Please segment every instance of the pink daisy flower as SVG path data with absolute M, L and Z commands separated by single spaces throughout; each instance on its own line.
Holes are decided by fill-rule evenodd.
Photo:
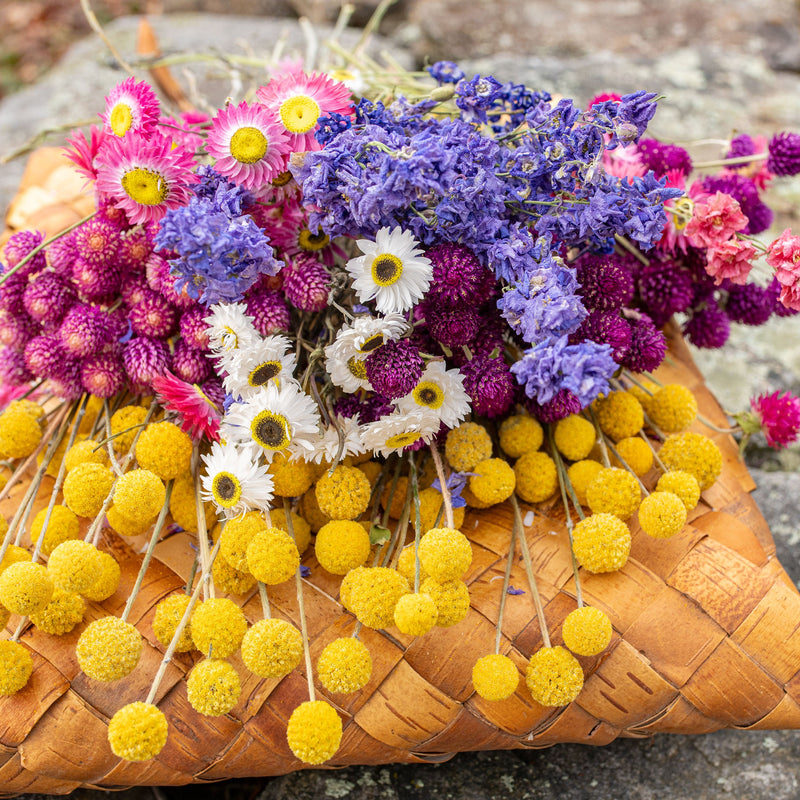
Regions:
M 752 263 L 757 254 L 756 250 L 749 242 L 735 238 L 726 241 L 709 247 L 707 253 L 706 273 L 715 278 L 715 284 L 720 285 L 725 278 L 729 279 L 733 283 L 741 285 L 745 284 L 752 268 Z
M 166 410 L 176 412 L 180 417 L 182 430 L 196 439 L 204 435 L 215 441 L 219 441 L 219 429 L 221 417 L 219 410 L 212 400 L 205 395 L 198 385 L 184 382 L 169 372 L 151 379 L 152 387 L 156 392 L 159 401 Z
M 729 239 L 736 232 L 744 229 L 748 223 L 747 217 L 742 212 L 738 202 L 730 195 L 719 191 L 705 199 L 695 204 L 692 218 L 686 226 L 685 232 L 689 241 L 693 246 L 701 248 L 717 246 Z
M 232 105 L 220 110 L 213 120 L 206 142 L 207 152 L 216 159 L 215 171 L 246 189 L 253 189 L 269 183 L 278 175 L 286 170 L 286 160 L 291 150 L 289 137 L 272 112 L 258 104 L 249 106 L 245 101 L 236 106 Z
M 284 206 L 282 217 L 275 219 L 264 219 L 264 227 L 274 249 L 285 257 L 291 258 L 303 254 L 317 258 L 328 266 L 333 265 L 337 256 L 344 258 L 346 253 L 321 230 L 311 231 L 308 225 L 307 213 L 299 204 L 290 203 Z
M 784 447 L 796 440 L 800 431 L 800 398 L 794 396 L 787 392 L 782 394 L 777 391 L 770 395 L 762 395 L 751 399 L 751 407 L 758 420 L 761 429 L 765 435 L 769 446 L 776 449 Z
M 274 78 L 265 86 L 259 88 L 256 94 L 258 101 L 275 113 L 288 135 L 292 151 L 301 152 L 322 149 L 314 136 L 320 116 L 331 113 L 352 114 L 351 92 L 343 83 L 335 81 L 326 75 L 312 72 L 308 75 L 302 72 L 291 71 Z
M 99 127 L 92 125 L 90 129 L 90 136 L 89 140 L 81 130 L 76 129 L 67 140 L 68 147 L 64 148 L 65 157 L 72 162 L 78 171 L 90 181 L 94 181 L 97 176 L 97 169 L 94 162 L 105 138 L 102 131 Z
M 159 120 L 160 109 L 158 100 L 152 88 L 145 82 L 136 83 L 135 78 L 131 77 L 113 88 L 106 98 L 106 108 L 102 116 L 105 132 L 122 138 L 129 133 L 138 133 L 148 139 L 154 132 Z
M 97 157 L 98 167 L 96 188 L 99 193 L 111 199 L 116 207 L 125 211 L 132 225 L 161 220 L 168 209 L 187 204 L 191 196 L 189 185 L 197 182 L 198 178 L 193 172 L 194 164 L 193 156 L 180 148 L 173 148 L 171 141 L 155 133 L 149 140 L 134 132 L 121 139 L 115 137 L 107 139 Z

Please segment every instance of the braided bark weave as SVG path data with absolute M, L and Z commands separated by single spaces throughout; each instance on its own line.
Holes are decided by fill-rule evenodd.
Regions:
M 345 725 L 341 748 L 328 766 L 442 761 L 459 751 L 513 748 L 543 748 L 562 741 L 604 745 L 619 736 L 641 738 L 658 733 L 704 733 L 727 727 L 763 729 L 800 727 L 800 596 L 776 558 L 771 533 L 750 495 L 754 484 L 728 435 L 712 434 L 723 453 L 723 475 L 702 497 L 683 532 L 667 540 L 651 539 L 632 521 L 632 555 L 621 572 L 599 575 L 580 571 L 585 602 L 606 611 L 615 629 L 609 648 L 596 658 L 580 658 L 587 680 L 577 700 L 565 708 L 544 708 L 533 701 L 524 684 L 505 702 L 488 702 L 474 694 L 470 677 L 474 662 L 492 651 L 513 514 L 508 506 L 468 512 L 462 530 L 472 541 L 474 561 L 466 578 L 472 606 L 465 621 L 416 639 L 397 632 L 362 629 L 361 637 L 373 656 L 373 674 L 367 687 L 352 696 L 330 695 L 318 684 L 317 692 L 337 708 Z M 129 619 L 145 637 L 142 659 L 131 676 L 110 685 L 90 680 L 79 671 L 74 652 L 77 638 L 87 623 L 107 614 L 120 615 L 138 570 L 141 557 L 108 529 L 100 545 L 120 560 L 123 576 L 118 592 L 101 605 L 89 603 L 86 621 L 67 636 L 55 638 L 29 627 L 20 640 L 34 656 L 34 671 L 27 687 L 16 695 L 0 699 L 0 797 L 26 792 L 67 793 L 78 787 L 122 788 L 132 785 L 179 785 L 238 777 L 277 775 L 304 767 L 290 752 L 285 733 L 291 711 L 308 697 L 303 665 L 282 680 L 261 680 L 247 671 L 237 655 L 231 659 L 243 681 L 241 700 L 230 714 L 217 718 L 198 715 L 188 703 L 184 678 L 200 655 L 180 654 L 169 666 L 156 700 L 171 724 L 168 742 L 157 758 L 139 765 L 114 757 L 106 741 L 109 718 L 124 704 L 144 698 L 164 653 L 150 627 L 157 602 L 184 587 L 194 555 L 191 534 L 171 534 L 159 544 Z M 553 644 L 561 644 L 560 623 L 575 606 L 575 589 L 561 505 L 554 501 L 536 508 L 533 523 L 525 530 Z M 312 569 L 304 590 L 313 661 L 330 640 L 351 634 L 356 620 L 337 603 L 339 579 L 324 572 L 309 550 L 302 561 Z M 523 672 L 529 656 L 543 644 L 530 593 L 507 597 L 500 652 L 509 655 Z M 656 375 L 663 382 L 681 382 L 696 392 L 702 416 L 723 427 L 727 422 L 681 339 L 672 335 L 670 357 Z M 273 614 L 299 625 L 293 582 L 269 588 Z M 240 601 L 251 624 L 262 617 L 261 605 L 256 594 Z M 513 586 L 528 587 L 518 555 L 510 575 Z M 0 511 L 7 515 L 24 491 L 19 486 Z M 44 482 L 41 504 L 53 484 Z

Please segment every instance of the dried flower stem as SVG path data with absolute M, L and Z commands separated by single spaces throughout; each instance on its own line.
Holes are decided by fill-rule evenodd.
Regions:
M 266 620 L 271 618 L 271 611 L 265 583 L 258 581 L 258 587 L 262 608 L 263 618 Z
M 606 443 L 605 437 L 600 427 L 593 409 L 589 406 L 588 411 L 595 429 L 597 436 L 597 440 L 600 450 L 603 463 L 607 469 L 611 466 Z
M 209 562 L 210 554 L 206 521 L 205 509 L 200 492 L 201 487 L 199 475 L 199 450 L 196 446 L 193 455 L 194 467 L 193 471 L 196 518 L 197 522 L 197 537 L 200 556 L 200 563 L 204 575 L 206 566 Z M 215 590 L 210 573 L 204 578 L 203 595 L 204 600 L 215 597 Z
M 419 592 L 421 566 L 419 556 L 419 546 L 421 535 L 421 526 L 420 503 L 417 471 L 413 453 L 409 453 L 409 458 L 410 474 L 415 514 L 415 521 L 414 526 L 415 530 L 414 545 L 415 568 L 414 579 L 414 588 L 413 590 L 415 594 Z
M 516 537 L 517 527 L 515 524 L 512 528 L 507 557 L 499 609 L 495 640 L 495 648 L 494 652 L 498 654 L 500 650 L 500 643 L 502 636 L 502 625 L 510 580 L 510 576 L 516 543 Z
M 128 63 L 120 54 L 103 30 L 94 12 L 91 7 L 89 0 L 80 0 L 81 8 L 91 28 L 107 47 L 109 51 L 120 67 L 131 75 L 135 75 L 133 68 Z
M 439 481 L 441 486 L 441 491 L 444 503 L 446 523 L 448 528 L 453 529 L 454 525 L 453 513 L 451 496 L 446 477 L 442 461 L 435 440 L 431 440 L 430 449 Z

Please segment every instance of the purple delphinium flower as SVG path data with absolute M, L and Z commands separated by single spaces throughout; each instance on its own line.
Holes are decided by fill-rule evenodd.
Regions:
M 409 393 L 417 384 L 424 370 L 424 362 L 416 347 L 407 340 L 390 340 L 369 354 L 364 361 L 368 380 L 376 391 L 390 399 L 396 399 Z
M 455 84 L 465 78 L 465 73 L 459 68 L 457 64 L 451 61 L 438 61 L 425 69 L 439 84 L 451 83 Z
M 470 121 L 478 120 L 485 123 L 487 119 L 486 113 L 502 90 L 502 86 L 493 76 L 485 76 L 475 75 L 469 82 L 464 78 L 456 84 L 455 97 L 456 106 L 461 110 L 463 119 Z
M 656 93 L 649 93 L 643 90 L 629 94 L 623 95 L 617 109 L 617 134 L 622 141 L 638 141 L 645 131 L 647 126 L 657 110 Z M 626 125 L 630 125 L 634 127 L 633 136 L 629 137 L 620 133 L 620 128 Z
M 477 473 L 452 471 L 446 478 L 446 485 L 450 493 L 451 504 L 453 508 L 466 507 L 466 502 L 462 496 L 462 493 L 467 484 L 469 477 Z M 442 494 L 442 487 L 438 476 L 430 486 Z

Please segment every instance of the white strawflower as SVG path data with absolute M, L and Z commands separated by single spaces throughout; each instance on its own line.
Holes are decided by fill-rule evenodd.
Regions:
M 254 324 L 253 318 L 247 314 L 247 309 L 245 303 L 218 303 L 210 307 L 211 314 L 204 319 L 209 326 L 207 330 L 211 350 L 213 354 L 218 356 L 224 353 L 239 349 L 245 349 L 257 343 L 261 338 Z
M 279 383 L 293 380 L 296 363 L 290 340 L 286 336 L 274 335 L 263 338 L 254 345 L 224 353 L 220 357 L 219 364 L 221 371 L 227 373 L 223 380 L 225 391 L 234 397 L 249 399 L 260 393 L 265 385 L 273 381 Z
M 333 463 L 339 453 L 340 437 L 336 427 L 329 425 L 314 444 L 314 450 L 305 457 L 307 461 L 315 463 Z M 355 418 L 347 418 L 337 414 L 336 424 L 344 439 L 344 445 L 341 455 L 342 459 L 350 455 L 358 455 L 366 451 L 361 434 L 361 427 Z
M 454 428 L 469 414 L 471 409 L 469 397 L 464 387 L 462 375 L 457 368 L 447 369 L 442 361 L 431 361 L 427 365 L 416 387 L 407 395 L 397 400 L 396 405 L 401 412 L 408 413 L 422 409 L 435 413 L 448 428 Z
M 440 424 L 438 416 L 429 411 L 420 410 L 409 413 L 397 412 L 361 427 L 362 439 L 367 450 L 373 450 L 375 454 L 379 454 L 385 457 L 394 452 L 400 452 L 405 448 L 421 439 L 426 443 L 430 442 L 439 430 Z
M 229 519 L 255 509 L 262 510 L 268 508 L 273 497 L 273 481 L 267 467 L 259 464 L 259 456 L 252 446 L 245 445 L 223 444 L 215 441 L 210 452 L 202 457 L 205 467 L 201 480 L 201 496 L 203 500 L 213 502 L 218 512 Z

